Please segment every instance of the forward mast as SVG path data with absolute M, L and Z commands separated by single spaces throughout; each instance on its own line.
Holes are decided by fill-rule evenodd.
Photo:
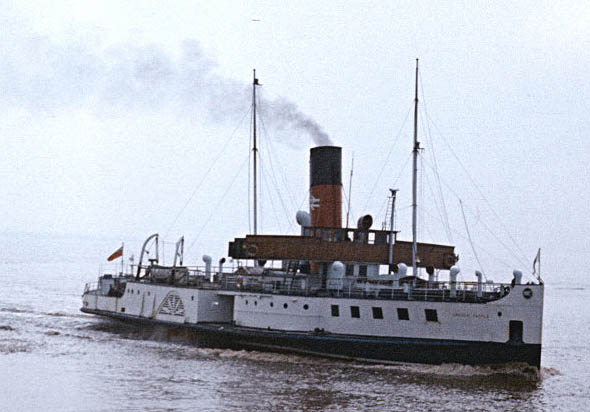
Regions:
M 414 278 L 417 276 L 417 167 L 420 144 L 417 138 L 418 136 L 418 73 L 419 68 L 418 67 L 419 59 L 416 59 L 415 89 L 414 110 L 414 134 L 413 157 L 413 170 L 412 193 L 413 197 L 412 208 L 412 233 L 413 237 L 412 244 L 412 265 Z

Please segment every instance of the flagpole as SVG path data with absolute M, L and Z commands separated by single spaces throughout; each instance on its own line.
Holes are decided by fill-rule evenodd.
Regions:
M 540 282 L 541 280 L 541 248 L 539 248 L 538 253 L 538 265 L 539 271 L 538 278 Z
M 122 247 L 121 245 L 122 252 L 122 254 L 121 259 L 122 257 L 121 264 L 121 275 L 123 275 L 124 271 L 124 242 L 122 242 Z

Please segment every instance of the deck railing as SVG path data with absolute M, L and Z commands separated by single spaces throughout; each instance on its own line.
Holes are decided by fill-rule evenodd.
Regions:
M 416 286 L 406 283 L 394 288 L 392 280 L 363 280 L 347 278 L 337 280 L 329 279 L 323 282 L 318 276 L 311 276 L 296 274 L 290 276 L 264 275 L 240 275 L 235 272 L 229 273 L 220 273 L 212 270 L 208 274 L 203 267 L 188 267 L 188 276 L 175 280 L 174 285 L 184 287 L 213 289 L 244 292 L 286 295 L 370 299 L 436 301 L 449 301 L 479 303 L 483 303 L 496 300 L 508 294 L 511 288 L 508 284 L 497 283 L 457 282 L 442 281 L 430 282 L 421 279 Z M 98 283 L 87 283 L 83 293 L 98 293 Z M 133 276 L 128 276 L 118 278 L 126 282 L 133 281 Z M 154 282 L 144 278 L 140 282 Z M 159 281 L 160 285 L 167 282 Z
M 94 293 L 98 291 L 98 283 L 96 282 L 90 282 L 85 284 L 84 293 L 85 294 L 90 294 Z
M 233 275 L 226 275 L 218 284 L 203 284 L 202 287 L 219 288 L 225 290 L 259 293 L 266 293 L 284 295 L 315 296 L 347 298 L 397 300 L 446 301 L 481 303 L 496 300 L 508 294 L 511 288 L 508 284 L 492 283 L 481 283 L 481 292 L 478 292 L 478 282 L 455 282 L 454 287 L 448 282 L 423 282 L 427 284 L 420 287 L 415 287 L 409 284 L 405 284 L 395 289 L 391 280 L 383 281 L 376 280 L 356 281 L 349 280 L 333 282 L 328 281 L 326 285 L 314 285 L 313 282 L 300 276 L 282 280 L 244 277 Z

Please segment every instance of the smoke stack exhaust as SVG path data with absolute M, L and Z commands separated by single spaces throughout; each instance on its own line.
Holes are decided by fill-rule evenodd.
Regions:
M 310 205 L 311 223 L 313 227 L 342 227 L 342 187 L 341 164 L 341 147 L 331 146 L 321 146 L 310 149 Z

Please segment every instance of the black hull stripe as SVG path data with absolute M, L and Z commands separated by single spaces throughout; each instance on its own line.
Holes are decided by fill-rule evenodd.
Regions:
M 189 329 L 195 331 L 199 339 L 199 345 L 240 349 L 246 348 L 282 352 L 291 352 L 343 359 L 353 359 L 367 362 L 388 363 L 423 363 L 430 364 L 453 363 L 476 365 L 516 362 L 523 362 L 539 368 L 541 357 L 541 345 L 431 339 L 357 336 L 328 334 L 318 334 L 237 327 L 232 325 L 215 323 L 201 324 L 177 323 L 147 318 L 126 314 L 85 308 L 81 308 L 82 312 L 99 315 L 135 323 Z

